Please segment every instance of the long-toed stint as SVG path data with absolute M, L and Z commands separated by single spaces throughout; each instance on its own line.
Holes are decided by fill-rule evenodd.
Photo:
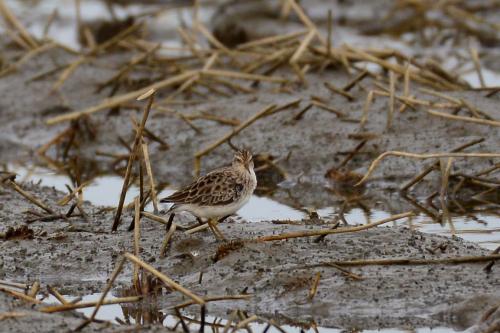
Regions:
M 195 216 L 200 223 L 202 218 L 208 218 L 208 224 L 214 234 L 219 240 L 224 238 L 217 225 L 233 214 L 246 204 L 250 198 L 256 187 L 257 183 L 252 156 L 250 152 L 246 150 L 240 150 L 235 153 L 231 166 L 216 169 L 197 179 L 192 183 L 160 201 L 164 203 L 175 203 L 166 213 L 171 214 L 169 220 L 170 225 L 176 213 L 184 211 L 189 212 Z

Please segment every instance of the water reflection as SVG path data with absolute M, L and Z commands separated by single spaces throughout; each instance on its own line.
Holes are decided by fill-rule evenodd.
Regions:
M 442 327 L 431 328 L 427 327 L 407 329 L 396 328 L 371 330 L 343 329 L 317 326 L 313 323 L 298 326 L 290 325 L 279 325 L 272 319 L 261 318 L 246 325 L 237 326 L 250 316 L 239 310 L 234 310 L 227 318 L 217 317 L 206 314 L 203 321 L 205 332 L 223 330 L 227 328 L 232 332 L 276 333 L 344 333 L 348 332 L 371 333 L 397 333 L 404 332 L 427 333 L 448 333 L 455 332 L 452 328 Z M 175 331 L 183 331 L 182 325 L 190 332 L 199 332 L 202 320 L 199 313 L 179 311 L 175 315 L 159 309 L 157 300 L 147 298 L 144 302 L 133 304 L 115 304 L 103 305 L 99 310 L 95 318 L 99 320 L 109 321 L 119 325 L 161 325 Z M 95 293 L 81 297 L 81 302 L 95 302 L 99 300 L 101 293 Z M 95 311 L 93 307 L 75 310 L 88 317 Z M 58 304 L 57 299 L 51 295 L 42 301 L 47 304 Z M 69 303 L 79 297 L 70 295 L 62 295 Z M 117 299 L 114 295 L 108 294 L 107 300 Z

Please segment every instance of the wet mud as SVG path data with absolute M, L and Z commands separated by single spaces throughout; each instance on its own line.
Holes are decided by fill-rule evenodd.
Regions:
M 332 94 L 322 83 L 331 82 L 342 87 L 352 79 L 341 70 L 330 70 L 321 74 L 311 74 L 310 84 L 305 87 L 296 87 L 281 93 L 276 85 L 256 94 L 235 94 L 222 99 L 208 100 L 196 105 L 186 105 L 173 108 L 187 116 L 204 113 L 241 123 L 270 104 L 283 105 L 299 99 L 303 101 L 298 106 L 257 121 L 232 140 L 233 145 L 251 148 L 254 154 L 266 154 L 280 160 L 279 164 L 295 182 L 305 186 L 332 187 L 325 174 L 340 163 L 360 142 L 356 135 L 360 132 L 374 135 L 347 165 L 350 171 L 363 175 L 373 159 L 385 151 L 396 150 L 421 153 L 446 152 L 478 139 L 485 140 L 473 147 L 472 151 L 495 151 L 499 146 L 499 132 L 483 125 L 457 122 L 427 116 L 424 110 L 408 110 L 396 116 L 391 129 L 386 132 L 387 98 L 376 98 L 372 106 L 364 129 L 360 131 L 359 120 L 362 116 L 366 92 L 359 87 L 350 92 L 357 100 L 350 102 L 341 96 Z M 82 65 L 60 90 L 65 101 L 50 93 L 53 81 L 27 82 L 34 75 L 48 71 L 54 67 L 54 57 L 60 63 L 72 58 L 61 51 L 49 51 L 23 67 L 22 72 L 0 81 L 0 89 L 6 94 L 2 101 L 1 126 L 2 139 L 1 153 L 5 160 L 29 160 L 34 157 L 34 151 L 66 128 L 67 124 L 48 126 L 44 122 L 57 115 L 95 105 L 105 94 L 95 94 L 96 86 L 111 76 L 114 71 L 104 69 L 105 64 L 118 61 L 123 56 L 102 57 L 90 65 Z M 198 131 L 177 116 L 153 109 L 151 117 L 147 124 L 149 130 L 168 144 L 169 149 L 158 143 L 151 143 L 151 158 L 153 170 L 160 182 L 178 186 L 189 182 L 193 176 L 194 154 L 233 129 L 229 126 L 203 119 L 191 121 Z M 78 149 L 69 153 L 83 160 L 92 160 L 95 170 L 88 170 L 90 174 L 114 172 L 111 159 L 101 153 L 126 154 L 119 138 L 131 141 L 133 130 L 129 116 L 139 116 L 134 111 L 122 109 L 118 114 L 105 110 L 94 115 L 88 120 L 95 133 L 95 139 L 82 135 Z M 368 187 L 389 193 L 396 190 L 430 163 L 401 158 L 388 157 L 374 173 Z M 498 115 L 498 97 L 487 98 L 482 91 L 450 94 L 450 96 L 471 100 L 481 109 L 493 116 Z M 202 161 L 202 172 L 226 164 L 232 155 L 232 148 L 223 144 Z M 495 159 L 456 159 L 453 170 L 466 170 L 472 174 L 492 166 Z M 297 116 L 314 96 L 327 101 L 329 105 L 347 115 L 345 120 L 315 106 L 297 120 Z M 414 188 L 416 196 L 428 195 L 439 188 L 439 171 L 424 180 L 423 185 Z M 316 206 L 329 200 L 331 192 L 321 190 L 304 197 L 301 205 Z M 271 185 L 278 183 L 281 175 L 272 175 Z M 49 151 L 49 156 L 55 158 L 55 151 Z
M 255 242 L 256 237 L 295 231 L 324 228 L 328 222 L 323 220 L 305 220 L 292 224 L 277 224 L 270 221 L 254 222 L 229 220 L 219 227 L 230 243 L 219 243 L 209 231 L 187 235 L 181 232 L 175 234 L 165 257 L 159 258 L 164 226 L 143 218 L 140 240 L 140 255 L 146 261 L 196 293 L 203 296 L 251 294 L 250 300 L 214 302 L 208 305 L 208 314 L 225 317 L 236 308 L 273 319 L 279 323 L 309 327 L 313 324 L 329 327 L 376 328 L 433 327 L 444 326 L 464 329 L 475 324 L 483 313 L 477 309 L 487 308 L 498 301 L 499 275 L 495 264 L 489 273 L 483 271 L 486 262 L 463 264 L 364 266 L 347 268 L 358 280 L 327 264 L 333 261 L 392 258 L 433 259 L 462 256 L 486 255 L 490 252 L 457 237 L 451 238 L 423 233 L 400 227 L 380 227 L 358 232 L 332 235 L 318 242 L 311 238 L 301 238 L 272 242 Z M 130 211 L 123 216 L 124 222 L 117 232 L 109 233 L 113 213 L 85 204 L 89 222 L 75 216 L 67 221 L 35 222 L 27 226 L 33 232 L 28 239 L 9 239 L 2 242 L 1 279 L 15 281 L 39 281 L 44 285 L 55 286 L 62 294 L 79 295 L 100 292 L 122 252 L 133 250 L 133 234 L 125 230 L 132 216 Z M 5 228 L 19 228 L 19 221 L 26 221 L 25 211 L 31 207 L 22 197 L 8 189 L 3 189 L 1 217 Z M 188 300 L 167 289 L 162 298 L 157 298 L 158 309 L 166 313 L 174 306 Z M 52 189 L 23 183 L 25 189 L 51 203 L 61 198 L 63 194 Z M 132 267 L 128 265 L 118 279 L 113 294 L 119 296 L 121 291 L 130 288 Z M 316 294 L 311 301 L 308 297 L 315 273 L 320 273 L 321 277 Z M 181 225 L 196 225 L 191 216 L 185 215 L 176 220 Z M 477 315 L 469 314 L 465 320 L 461 314 L 474 307 Z M 71 326 L 75 319 L 60 319 Z
M 485 270 L 488 262 L 416 265 L 362 265 L 340 269 L 330 264 L 335 261 L 385 259 L 438 259 L 492 254 L 490 250 L 456 236 L 446 237 L 417 231 L 395 223 L 358 232 L 330 235 L 319 240 L 312 237 L 270 242 L 255 241 L 258 237 L 305 230 L 343 227 L 343 213 L 356 207 L 368 213 L 375 208 L 393 214 L 410 211 L 427 216 L 431 222 L 447 225 L 439 195 L 443 185 L 443 170 L 447 160 L 418 160 L 396 157 L 385 158 L 364 185 L 354 187 L 376 157 L 387 151 L 423 153 L 449 152 L 469 144 L 463 152 L 499 152 L 500 131 L 494 126 L 430 116 L 427 107 L 416 105 L 396 111 L 388 128 L 389 97 L 376 95 L 367 109 L 367 93 L 388 87 L 387 73 L 378 67 L 351 88 L 347 97 L 329 90 L 328 84 L 344 88 L 361 69 L 349 74 L 344 65 L 327 63 L 307 72 L 307 83 L 299 83 L 291 68 L 280 68 L 271 74 L 290 81 L 286 84 L 234 80 L 246 91 L 225 87 L 214 92 L 206 86 L 174 97 L 176 103 L 162 104 L 180 85 L 158 92 L 147 125 L 151 164 L 158 187 L 176 188 L 190 182 L 195 175 L 195 155 L 271 104 L 282 106 L 297 101 L 293 106 L 260 119 L 202 158 L 201 173 L 229 163 L 235 146 L 250 148 L 255 156 L 259 186 L 256 193 L 304 212 L 306 219 L 289 221 L 266 220 L 257 222 L 233 217 L 219 226 L 230 243 L 218 242 L 208 230 L 188 235 L 181 230 L 175 233 L 164 258 L 159 256 L 166 228 L 144 217 L 141 222 L 140 257 L 200 296 L 251 294 L 248 300 L 212 302 L 206 307 L 209 315 L 227 319 L 236 309 L 294 327 L 312 328 L 365 329 L 436 327 L 480 332 L 495 326 L 499 319 L 500 281 L 498 262 Z M 130 118 L 141 118 L 144 102 L 131 101 L 119 107 L 107 108 L 79 120 L 47 125 L 54 117 L 96 106 L 106 98 L 136 90 L 176 74 L 170 57 L 157 55 L 157 63 L 139 66 L 116 86 L 107 82 L 138 53 L 134 51 L 107 52 L 82 63 L 57 90 L 53 89 L 62 69 L 80 57 L 54 44 L 0 77 L 0 165 L 14 173 L 13 165 L 37 165 L 87 181 L 99 175 L 123 175 L 135 130 Z M 133 252 L 133 234 L 126 229 L 133 219 L 131 207 L 125 208 L 119 230 L 111 233 L 115 210 L 86 202 L 82 204 L 87 215 L 43 221 L 30 212 L 37 208 L 6 184 L 0 183 L 0 280 L 55 286 L 63 295 L 80 296 L 101 292 L 122 253 Z M 446 55 L 458 53 L 461 60 L 468 49 L 465 42 L 425 48 L 411 19 L 416 13 L 408 7 L 386 21 L 391 1 L 362 2 L 338 1 L 332 8 L 335 46 L 351 42 L 356 46 L 393 48 L 418 61 L 445 60 Z M 288 33 L 304 26 L 294 12 L 284 21 L 277 2 L 271 1 L 260 7 L 248 2 L 208 9 L 214 14 L 208 24 L 216 37 L 229 47 L 268 36 Z M 485 186 L 485 177 L 462 183 L 452 176 L 446 202 L 452 215 L 485 224 L 476 214 L 492 214 L 491 232 L 497 232 L 500 195 L 498 173 L 492 172 Z M 21 312 L 16 318 L 0 319 L 0 326 L 11 332 L 41 332 L 66 331 L 77 327 L 83 320 L 81 313 L 45 314 L 35 311 L 46 305 L 29 306 L 0 292 L 0 313 Z M 500 120 L 500 93 L 476 88 L 441 92 L 449 98 L 443 99 L 422 88 L 430 87 L 411 81 L 411 98 L 437 103 L 465 101 L 454 113 L 463 115 L 468 104 L 490 120 Z M 498 77 L 498 32 L 490 25 L 478 24 L 465 30 L 476 37 L 486 78 Z M 189 300 L 166 288 L 160 297 L 149 297 L 125 310 L 136 311 L 153 307 L 159 317 L 173 313 L 172 307 Z M 463 177 L 477 175 L 498 164 L 498 158 L 459 158 L 454 158 L 451 173 Z M 20 186 L 63 215 L 69 209 L 55 204 L 67 194 L 53 188 L 19 180 Z M 305 11 L 324 35 L 329 25 L 322 1 L 302 1 Z M 0 44 L 0 72 L 25 54 L 3 40 Z M 112 289 L 113 296 L 121 296 L 131 289 L 132 266 L 127 264 Z M 151 25 L 151 39 L 175 38 L 175 29 L 162 30 L 160 22 Z M 407 192 L 400 189 L 421 171 L 434 164 L 433 171 Z M 108 323 L 93 323 L 84 329 L 89 332 L 115 332 L 117 327 Z M 59 141 L 41 154 L 39 150 L 60 134 L 71 129 L 73 137 Z M 155 319 L 151 324 L 135 327 L 140 331 L 168 331 Z M 180 226 L 196 226 L 193 217 L 182 214 L 175 219 Z M 318 217 L 318 209 L 333 207 L 332 217 Z M 475 10 L 493 23 L 500 17 L 480 10 Z M 408 46 L 390 34 L 397 30 L 400 38 L 416 40 Z M 314 297 L 309 297 L 316 276 L 321 276 Z M 402 95 L 404 77 L 399 77 L 396 93 Z M 183 312 L 194 315 L 200 309 L 192 305 Z M 472 69 L 467 73 L 468 82 L 478 81 Z

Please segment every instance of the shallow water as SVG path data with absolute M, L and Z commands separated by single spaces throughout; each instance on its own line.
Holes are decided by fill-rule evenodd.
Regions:
M 131 306 L 116 304 L 103 305 L 99 310 L 95 318 L 99 320 L 106 320 L 118 324 L 124 322 L 132 324 L 136 324 L 136 320 L 129 315 L 126 315 Z M 369 330 L 362 330 L 356 332 L 371 333 L 397 333 L 404 332 L 425 333 L 446 333 L 455 332 L 452 328 L 441 327 L 431 328 L 425 327 L 423 328 L 417 328 L 410 330 L 395 328 L 391 329 Z M 346 331 L 342 329 L 323 327 L 317 327 L 317 331 L 312 328 L 306 329 L 296 326 L 284 325 L 279 327 L 287 333 L 300 333 L 304 332 L 311 333 L 317 332 L 324 333 L 341 333 Z M 164 318 L 158 321 L 164 326 L 171 328 L 175 327 L 179 320 L 178 316 L 172 315 L 165 315 L 162 311 L 157 311 L 153 318 Z M 266 330 L 267 324 L 265 323 L 253 322 L 248 325 L 252 332 L 260 333 Z M 223 326 L 227 323 L 227 319 L 206 315 L 205 319 L 207 327 L 216 320 L 219 325 Z M 98 301 L 102 294 L 100 293 L 91 294 L 83 296 L 81 302 L 85 302 Z M 75 310 L 89 317 L 94 312 L 94 307 Z M 55 297 L 51 295 L 42 301 L 48 304 L 60 304 Z M 192 323 L 187 325 L 192 332 L 198 332 L 200 325 L 195 323 Z M 282 331 L 272 326 L 266 332 L 272 333 L 282 333 Z M 71 301 L 77 298 L 76 296 L 67 295 L 63 295 L 66 300 Z M 187 318 L 199 320 L 199 315 L 198 317 L 187 314 L 182 314 Z M 115 296 L 108 294 L 106 298 L 108 300 L 115 299 Z M 206 327 L 207 332 L 211 329 Z M 238 331 L 245 331 L 245 329 L 241 329 Z
M 112 304 L 108 305 L 105 305 L 100 308 L 95 318 L 99 320 L 104 320 L 113 321 L 114 323 L 118 323 L 114 318 L 124 319 L 122 308 L 121 304 Z M 95 293 L 88 295 L 82 296 L 82 300 L 79 302 L 95 302 L 99 300 L 101 293 Z M 54 305 L 61 304 L 54 296 L 50 295 L 42 301 L 48 304 Z M 94 307 L 88 307 L 90 308 L 77 309 L 76 311 L 81 313 L 88 317 L 91 316 L 92 312 L 94 311 Z M 66 300 L 70 302 L 78 297 L 69 295 L 62 295 Z M 108 294 L 106 300 L 116 299 L 116 297 Z
M 75 2 L 69 2 L 65 0 L 56 0 L 46 1 L 32 0 L 28 1 L 6 0 L 5 4 L 25 22 L 28 31 L 38 38 L 42 38 L 46 24 L 53 12 L 57 9 L 57 16 L 50 28 L 48 36 L 55 41 L 75 49 L 80 49 L 81 45 L 78 39 L 78 30 L 76 22 L 76 9 Z M 189 1 L 172 1 L 172 9 L 165 9 L 165 6 L 150 4 L 146 5 L 140 4 L 135 4 L 124 6 L 112 6 L 117 19 L 125 19 L 129 17 L 151 14 L 148 21 L 149 27 L 153 32 L 157 30 L 173 32 L 181 24 L 181 20 L 187 23 L 191 23 L 191 15 L 187 15 L 192 9 L 174 8 Z M 104 1 L 97 0 L 80 1 L 80 15 L 82 22 L 94 22 L 98 20 L 111 20 L 111 16 Z M 181 47 L 181 43 L 171 38 L 162 41 L 162 48 Z M 207 20 L 213 12 L 207 8 L 203 8 L 200 15 L 202 19 Z
M 411 218 L 394 222 L 394 225 L 406 225 L 417 230 L 424 232 L 446 236 L 454 235 L 469 241 L 474 242 L 485 248 L 495 250 L 500 244 L 500 217 L 483 213 L 476 213 L 473 218 L 466 216 L 452 216 L 452 226 L 448 224 L 444 225 L 433 222 L 428 216 L 421 214 Z M 248 221 L 254 222 L 274 220 L 300 220 L 307 217 L 306 213 L 277 201 L 272 198 L 253 195 L 249 202 L 236 214 Z M 113 175 L 104 175 L 94 179 L 92 183 L 83 189 L 83 198 L 95 205 L 117 207 L 123 181 L 123 178 Z M 50 170 L 39 167 L 28 167 L 10 165 L 9 169 L 17 173 L 20 180 L 38 182 L 42 185 L 53 187 L 60 191 L 67 192 L 65 184 L 70 184 L 68 177 L 57 174 Z M 349 224 L 365 224 L 391 216 L 392 214 L 386 211 L 378 209 L 373 209 L 367 212 L 357 207 L 344 212 L 344 216 Z M 319 216 L 325 219 L 332 219 L 336 214 L 336 207 L 321 207 L 316 209 Z M 139 193 L 138 186 L 132 185 L 128 191 L 125 203 L 130 203 Z M 162 191 L 158 194 L 159 199 L 173 193 L 174 189 L 170 188 Z M 153 211 L 152 203 L 146 206 L 147 211 Z M 170 205 L 162 205 L 159 209 L 167 209 Z

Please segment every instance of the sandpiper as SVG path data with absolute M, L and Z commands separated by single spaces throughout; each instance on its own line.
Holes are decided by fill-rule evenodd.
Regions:
M 208 218 L 208 224 L 215 236 L 219 239 L 224 239 L 224 237 L 215 224 L 220 223 L 233 214 L 246 204 L 250 198 L 256 187 L 257 183 L 252 155 L 248 150 L 239 150 L 235 154 L 231 165 L 214 170 L 199 178 L 189 185 L 181 189 L 169 196 L 161 200 L 161 202 L 175 204 L 166 212 L 171 214 L 169 220 L 170 225 L 176 213 L 184 211 L 189 212 L 195 216 L 200 223 L 202 218 Z

